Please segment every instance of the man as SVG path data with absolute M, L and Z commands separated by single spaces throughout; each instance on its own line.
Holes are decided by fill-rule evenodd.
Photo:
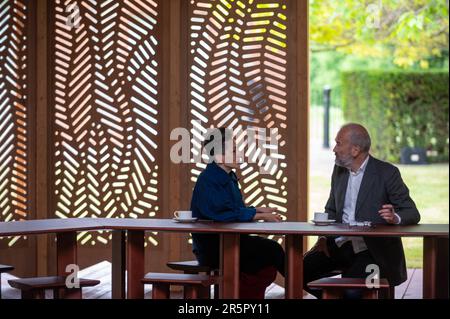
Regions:
M 332 176 L 330 195 L 324 211 L 329 214 L 329 219 L 335 219 L 337 223 L 344 223 L 370 221 L 375 224 L 406 225 L 417 224 L 421 218 L 413 200 L 409 197 L 409 191 L 402 179 L 398 168 L 388 163 L 376 159 L 369 154 L 371 139 L 366 129 L 358 124 L 350 123 L 342 127 L 335 138 L 336 145 L 333 151 L 336 157 L 334 170 Z M 305 289 L 320 299 L 321 291 L 309 291 L 306 283 L 325 277 L 333 270 L 342 270 L 342 277 L 365 278 L 370 274 L 365 271 L 367 266 L 373 264 L 378 266 L 380 270 L 380 278 L 387 278 L 391 286 L 399 285 L 407 279 L 407 275 L 403 248 L 401 238 L 342 237 L 321 237 L 316 244 L 304 257 L 304 277 Z M 358 293 L 352 297 L 358 297 Z
M 205 143 L 205 149 L 209 149 L 208 154 L 213 161 L 207 165 L 206 169 L 200 174 L 194 188 L 191 204 L 191 208 L 194 217 L 221 222 L 248 222 L 256 220 L 262 220 L 268 222 L 281 222 L 281 217 L 274 208 L 258 207 L 246 207 L 243 201 L 234 169 L 238 169 L 239 165 L 236 160 L 236 151 L 235 147 L 227 149 L 230 145 L 227 140 L 227 136 L 231 135 L 230 131 L 221 128 L 212 131 Z M 241 235 L 240 242 L 241 298 L 263 298 L 265 289 L 275 279 L 277 271 L 284 275 L 284 250 L 276 241 L 257 236 Z M 205 265 L 215 268 L 219 268 L 219 259 L 220 243 L 218 234 L 209 234 L 193 233 L 193 251 L 201 265 Z

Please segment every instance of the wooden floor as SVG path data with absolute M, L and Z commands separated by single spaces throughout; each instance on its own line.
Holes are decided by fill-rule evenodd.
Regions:
M 83 289 L 83 298 L 88 299 L 107 299 L 111 298 L 111 263 L 105 261 L 80 271 L 79 277 L 82 278 L 96 279 L 102 281 L 99 285 L 95 287 Z M 396 288 L 396 299 L 422 299 L 422 269 L 408 269 L 408 280 L 404 283 Z M 2 283 L 2 294 L 4 299 L 20 299 L 20 291 L 10 287 L 7 281 L 11 279 L 17 278 L 9 274 L 3 274 L 1 279 Z M 266 299 L 284 299 L 284 290 L 285 289 L 273 283 L 266 291 Z M 151 286 L 148 284 L 145 288 L 145 298 L 151 299 Z M 182 292 L 172 292 L 172 298 L 177 299 L 182 299 Z M 52 293 L 48 291 L 47 298 L 52 298 Z M 308 294 L 307 299 L 313 299 L 315 298 L 309 295 Z

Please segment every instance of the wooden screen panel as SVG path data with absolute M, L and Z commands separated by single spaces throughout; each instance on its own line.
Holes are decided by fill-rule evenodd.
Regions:
M 102 1 L 88 0 L 68 1 L 56 0 L 53 9 L 54 28 L 52 37 L 53 63 L 52 88 L 54 109 L 52 120 L 54 136 L 53 146 L 54 180 L 54 214 L 61 218 L 71 217 L 144 218 L 159 216 L 161 207 L 160 190 L 161 155 L 159 151 L 161 140 L 159 132 L 161 124 L 160 85 L 160 2 L 151 0 Z M 101 233 L 80 233 L 78 240 L 83 244 L 94 245 L 98 243 L 107 244 L 111 235 Z M 157 238 L 151 235 L 148 242 L 157 245 Z
M 31 17 L 32 9 L 27 1 L 1 0 L 0 5 L 0 221 L 26 220 L 32 217 L 31 188 L 32 171 L 31 164 L 32 147 L 31 138 L 31 120 L 33 107 L 32 102 L 32 81 L 30 72 L 33 68 L 31 54 L 31 42 L 32 21 Z M 4 238 L 1 243 L 10 247 L 16 245 L 21 237 Z
M 193 155 L 197 154 L 207 128 L 214 127 L 232 127 L 235 138 L 246 151 L 245 161 L 256 157 L 256 164 L 245 163 L 241 165 L 240 185 L 247 205 L 276 207 L 282 214 L 287 214 L 288 179 L 287 172 L 287 130 L 288 94 L 286 85 L 288 80 L 287 59 L 289 41 L 288 30 L 288 1 L 244 0 L 240 1 L 222 0 L 190 0 L 189 13 L 189 38 L 190 46 L 188 83 Z M 259 154 L 247 146 L 248 136 L 245 131 L 249 128 L 258 130 L 257 139 L 262 139 L 265 145 Z M 267 165 L 264 156 L 273 145 L 278 143 L 278 151 L 271 155 L 278 159 L 262 173 L 261 167 Z M 191 172 L 191 180 L 194 181 L 206 164 L 196 163 Z M 269 129 L 277 129 L 276 143 L 269 138 Z M 266 129 L 266 135 L 262 134 L 262 129 Z

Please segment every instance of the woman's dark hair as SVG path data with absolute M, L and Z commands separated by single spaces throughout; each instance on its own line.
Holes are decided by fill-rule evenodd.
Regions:
M 216 128 L 208 129 L 207 133 L 204 135 L 205 139 L 203 143 L 203 147 L 206 151 L 206 153 L 210 158 L 217 154 L 217 150 L 221 150 L 221 155 L 225 154 L 226 143 L 229 141 L 232 136 L 232 130 L 224 127 L 220 128 Z

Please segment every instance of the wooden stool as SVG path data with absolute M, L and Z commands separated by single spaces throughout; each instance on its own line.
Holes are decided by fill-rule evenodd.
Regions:
M 67 299 L 82 299 L 82 287 L 90 287 L 98 285 L 100 282 L 99 280 L 79 279 L 79 288 L 66 288 L 66 277 L 62 276 L 52 276 L 50 277 L 38 277 L 10 280 L 8 282 L 11 287 L 21 290 L 22 299 L 45 299 L 45 290 L 52 289 L 54 293 L 54 299 L 60 299 L 60 290 L 63 290 L 62 298 Z
M 195 274 L 204 273 L 213 276 L 219 276 L 219 271 L 210 267 L 206 266 L 200 266 L 197 260 L 191 260 L 189 261 L 169 262 L 166 264 L 169 268 L 174 270 L 181 271 L 185 274 Z M 214 299 L 219 299 L 219 289 L 218 284 L 214 284 Z M 202 297 L 210 299 L 210 290 L 208 286 L 208 291 L 204 292 L 205 296 Z M 186 294 L 185 297 L 186 300 Z
M 365 278 L 324 278 L 308 283 L 308 287 L 317 289 L 318 288 L 323 290 L 322 299 L 337 299 L 342 297 L 345 290 L 350 289 L 363 289 L 363 299 L 378 299 L 378 291 L 382 289 L 390 289 L 389 282 L 385 279 L 380 279 L 379 288 L 367 288 Z
M 206 288 L 210 289 L 210 286 L 218 283 L 220 277 L 198 274 L 184 274 L 162 273 L 148 273 L 142 280 L 142 284 L 152 284 L 152 299 L 170 299 L 170 286 L 173 285 L 184 286 L 185 299 L 197 299 L 203 297 L 202 292 Z
M 13 266 L 3 265 L 0 264 L 0 299 L 2 299 L 1 282 L 1 277 L 2 273 L 5 273 L 10 272 L 14 270 L 14 267 Z
M 395 299 L 395 286 L 391 286 L 387 289 L 380 289 L 378 293 L 378 299 Z M 342 275 L 342 271 L 340 270 L 334 270 L 330 272 L 324 277 L 334 277 L 340 275 Z

